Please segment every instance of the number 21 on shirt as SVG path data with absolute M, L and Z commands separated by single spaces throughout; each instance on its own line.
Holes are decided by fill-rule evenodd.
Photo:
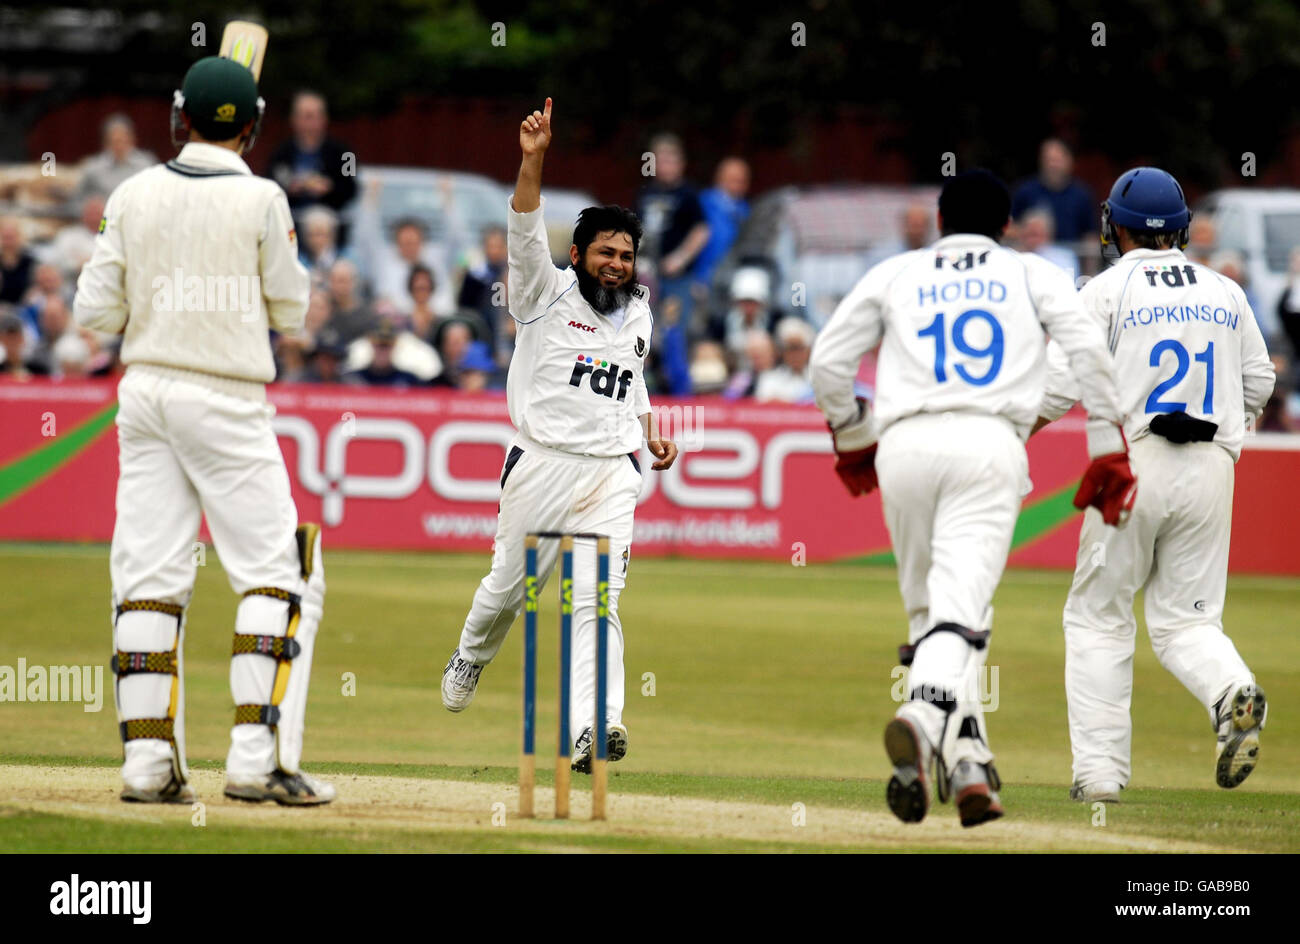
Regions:
M 979 361 L 988 360 L 987 366 L 981 374 L 969 369 L 965 363 L 957 363 L 951 366 L 963 381 L 976 386 L 986 386 L 996 378 L 1001 369 L 1004 352 L 1004 332 L 998 320 L 988 311 L 981 309 L 968 309 L 952 320 L 950 337 L 944 312 L 937 313 L 929 325 L 918 331 L 919 338 L 933 337 L 935 346 L 934 367 L 935 380 L 944 384 L 948 378 L 948 340 L 958 353 Z M 989 341 L 983 347 L 973 343 L 967 334 L 973 323 L 988 325 Z
M 1177 340 L 1164 339 L 1154 345 L 1150 353 L 1149 366 L 1160 368 L 1167 354 L 1172 353 L 1177 361 L 1174 374 L 1157 385 L 1148 396 L 1145 406 L 1147 414 L 1186 411 L 1188 404 L 1183 401 L 1165 401 L 1162 396 L 1181 383 L 1188 374 L 1192 358 L 1186 348 Z M 1209 341 L 1205 349 L 1194 356 L 1195 361 L 1205 365 L 1205 391 L 1201 411 L 1208 416 L 1213 415 L 1214 365 L 1214 343 Z

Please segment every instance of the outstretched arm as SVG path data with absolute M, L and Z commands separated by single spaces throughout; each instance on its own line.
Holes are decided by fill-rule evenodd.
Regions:
M 543 111 L 535 111 L 521 122 L 519 140 L 523 157 L 512 202 L 514 210 L 520 213 L 527 213 L 537 209 L 540 204 L 540 193 L 543 158 L 551 139 L 551 123 L 552 101 L 548 96 L 545 102 Z

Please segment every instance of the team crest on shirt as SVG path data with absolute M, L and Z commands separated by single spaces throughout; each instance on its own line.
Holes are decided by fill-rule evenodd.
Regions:
M 105 232 L 107 223 L 106 217 L 101 217 L 98 228 L 98 233 L 101 234 Z
M 638 336 L 636 339 L 634 349 L 636 356 L 643 357 L 646 352 L 646 343 L 644 339 Z

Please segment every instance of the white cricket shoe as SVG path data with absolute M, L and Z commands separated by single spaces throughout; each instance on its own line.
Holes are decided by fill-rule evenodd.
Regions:
M 296 774 L 287 774 L 277 769 L 265 775 L 234 779 L 227 777 L 224 793 L 227 797 L 252 802 L 271 800 L 285 806 L 304 806 L 321 805 L 331 802 L 336 796 L 336 789 L 331 783 L 318 779 L 300 771 Z
M 1260 732 L 1266 716 L 1267 703 L 1263 691 L 1253 684 L 1246 684 L 1237 688 L 1220 703 L 1216 765 L 1216 781 L 1221 788 L 1232 789 L 1242 783 L 1257 766 L 1260 744 Z
M 480 675 L 484 666 L 472 663 L 462 658 L 458 646 L 450 658 L 443 672 L 441 684 L 441 695 L 444 706 L 451 712 L 460 712 L 467 708 L 474 696 Z
M 571 764 L 571 770 L 580 773 L 591 774 L 593 731 L 592 727 L 586 727 L 575 743 Z M 626 755 L 628 747 L 628 731 L 624 725 L 616 723 L 606 723 L 607 761 L 616 763 Z
M 929 807 L 928 773 L 931 767 L 932 753 L 928 743 L 918 724 L 903 716 L 901 712 L 887 724 L 884 734 L 884 742 L 888 758 L 895 768 L 887 787 L 886 798 L 890 810 L 903 822 L 919 822 L 924 819 Z
M 1122 785 L 1114 781 L 1097 781 L 1090 784 L 1072 786 L 1070 790 L 1070 798 L 1080 802 L 1119 803 Z
M 957 763 L 950 780 L 949 792 L 957 809 L 962 827 L 970 827 L 999 818 L 1005 814 L 996 789 L 1000 785 L 991 764 L 980 764 L 964 760 Z
M 124 802 L 191 804 L 197 797 L 192 786 L 187 783 L 181 783 L 173 772 L 169 772 L 165 777 L 129 780 L 125 780 L 123 789 L 120 796 Z

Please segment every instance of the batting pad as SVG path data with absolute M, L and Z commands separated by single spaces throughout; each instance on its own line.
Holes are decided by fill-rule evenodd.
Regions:
M 124 744 L 123 778 L 139 786 L 163 785 L 173 776 L 183 784 L 189 778 L 185 760 L 183 662 L 184 612 L 182 605 L 157 601 L 124 601 L 115 607 L 113 671 L 116 679 L 114 690 L 120 731 Z

